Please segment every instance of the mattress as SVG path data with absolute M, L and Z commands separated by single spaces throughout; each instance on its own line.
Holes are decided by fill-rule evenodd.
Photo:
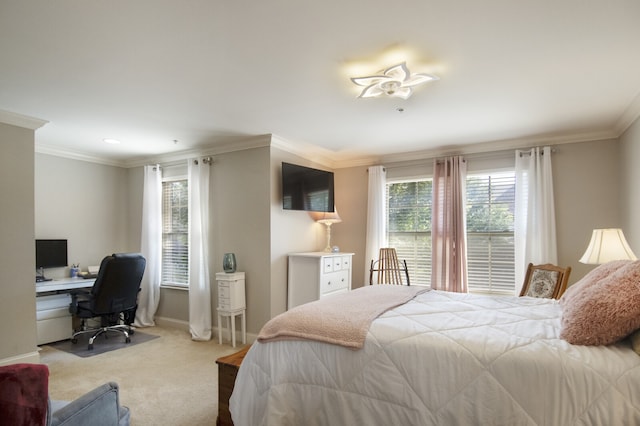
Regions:
M 559 338 L 561 307 L 556 300 L 524 297 L 498 297 L 429 291 L 402 305 L 388 311 L 371 323 L 363 349 L 356 350 L 317 341 L 295 340 L 253 344 L 239 370 L 230 404 L 230 410 L 235 425 L 562 425 L 640 425 L 640 358 L 625 341 L 609 346 L 574 346 Z

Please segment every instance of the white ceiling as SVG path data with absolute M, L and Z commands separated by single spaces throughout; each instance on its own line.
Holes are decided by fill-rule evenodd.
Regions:
M 0 109 L 49 121 L 36 132 L 36 145 L 42 150 L 56 150 L 124 163 L 186 150 L 200 150 L 264 134 L 274 134 L 294 146 L 315 147 L 338 164 L 393 154 L 450 150 L 463 145 L 516 141 L 563 141 L 617 137 L 640 113 L 640 0 L 451 0 L 341 1 L 275 0 L 0 0 Z M 410 99 L 360 99 L 349 77 L 369 75 L 405 60 L 411 71 L 437 74 L 441 79 L 418 88 Z M 105 145 L 102 138 L 119 138 L 121 145 Z

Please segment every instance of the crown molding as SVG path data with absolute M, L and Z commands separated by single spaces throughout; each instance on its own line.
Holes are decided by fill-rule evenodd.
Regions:
M 329 150 L 308 143 L 292 142 L 273 134 L 266 134 L 229 140 L 214 145 L 147 157 L 139 157 L 120 160 L 109 159 L 42 144 L 35 144 L 35 152 L 111 166 L 126 168 L 138 167 L 149 164 L 168 164 L 175 163 L 199 156 L 212 156 L 251 149 L 266 147 L 274 147 L 332 169 L 356 167 L 366 167 L 378 164 L 388 164 L 430 159 L 453 155 L 467 155 L 528 148 L 543 145 L 559 145 L 573 143 L 616 139 L 621 135 L 617 128 L 610 130 L 561 135 L 544 135 L 533 137 L 484 142 L 474 144 L 454 145 L 434 149 L 375 156 L 367 156 L 356 153 L 339 155 Z M 640 95 L 634 103 L 640 105 Z
M 207 146 L 149 157 L 140 157 L 125 161 L 122 166 L 127 168 L 138 167 L 149 164 L 166 164 L 173 163 L 200 156 L 213 156 L 233 152 L 265 147 L 271 146 L 272 134 L 261 135 L 246 137 L 225 141 L 215 145 Z
M 36 143 L 34 149 L 35 153 L 45 154 L 65 158 L 100 164 L 103 165 L 119 167 L 125 167 L 124 162 L 99 156 L 89 155 L 75 151 L 54 146 Z
M 149 164 L 169 164 L 174 163 L 198 156 L 213 156 L 225 153 L 270 146 L 271 135 L 267 134 L 233 140 L 229 140 L 217 145 L 151 156 L 141 156 L 120 160 L 110 159 L 102 157 L 89 155 L 66 149 L 43 144 L 35 144 L 35 152 L 45 154 L 77 160 L 124 168 L 131 168 L 143 166 Z
M 548 145 L 558 145 L 583 142 L 617 139 L 619 135 L 615 130 L 608 130 L 564 135 L 545 135 L 534 137 L 484 142 L 472 144 L 448 146 L 430 150 L 415 151 L 364 158 L 360 157 L 335 161 L 335 168 L 342 168 L 404 162 L 438 158 L 453 155 L 467 155 L 529 148 L 533 146 Z
M 615 124 L 614 129 L 618 133 L 618 137 L 622 135 L 640 116 L 640 91 L 638 93 L 628 106 L 620 117 Z
M 271 146 L 282 150 L 301 157 L 329 168 L 335 168 L 335 154 L 331 151 L 308 143 L 296 142 L 292 142 L 276 135 L 272 135 Z
M 0 110 L 0 123 L 2 123 L 20 127 L 29 129 L 36 130 L 48 123 L 48 121 L 24 115 L 4 110 Z

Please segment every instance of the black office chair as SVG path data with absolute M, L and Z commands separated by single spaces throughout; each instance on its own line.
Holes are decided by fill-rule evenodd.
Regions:
M 125 336 L 126 343 L 130 343 L 130 336 L 135 331 L 130 327 L 134 320 L 137 307 L 137 299 L 147 260 L 139 253 L 119 253 L 106 257 L 102 260 L 96 280 L 90 292 L 71 292 L 72 300 L 69 310 L 77 318 L 81 319 L 81 329 L 73 333 L 71 340 L 77 344 L 77 336 L 87 333 L 93 333 L 89 340 L 88 349 L 93 349 L 93 344 L 97 336 L 111 331 L 121 333 Z M 86 319 L 100 317 L 101 324 L 99 328 L 88 329 L 86 325 Z

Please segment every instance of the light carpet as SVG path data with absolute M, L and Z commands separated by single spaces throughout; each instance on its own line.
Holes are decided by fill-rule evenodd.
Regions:
M 40 360 L 50 368 L 49 389 L 51 399 L 72 400 L 105 382 L 114 381 L 120 386 L 120 403 L 131 409 L 131 424 L 135 426 L 158 425 L 215 425 L 218 409 L 218 371 L 215 359 L 240 351 L 242 344 L 234 348 L 227 344 L 219 345 L 217 339 L 206 342 L 192 341 L 189 333 L 183 330 L 165 327 L 143 328 L 144 333 L 161 337 L 123 350 L 117 350 L 86 358 L 81 358 L 47 345 L 41 347 Z

